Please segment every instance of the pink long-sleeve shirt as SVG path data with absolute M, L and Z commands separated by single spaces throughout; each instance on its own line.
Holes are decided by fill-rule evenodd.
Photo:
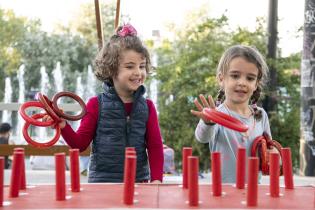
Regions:
M 147 103 L 149 110 L 149 116 L 148 121 L 146 127 L 146 142 L 149 162 L 151 175 L 151 181 L 156 180 L 162 181 L 163 175 L 163 166 L 164 160 L 162 139 L 159 126 L 157 113 L 154 105 L 152 101 L 147 99 Z M 79 127 L 76 132 L 72 129 L 70 125 L 68 124 L 62 129 L 61 133 L 63 137 L 67 143 L 71 148 L 77 148 L 81 151 L 83 151 L 89 146 L 93 139 L 96 132 L 97 125 L 98 119 L 98 100 L 96 96 L 91 98 L 88 102 L 86 107 L 87 111 L 85 115 L 82 119 Z M 128 116 L 131 112 L 132 108 L 132 103 L 125 103 L 125 109 Z

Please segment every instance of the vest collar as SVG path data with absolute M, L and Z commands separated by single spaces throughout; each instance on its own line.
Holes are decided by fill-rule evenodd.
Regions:
M 119 98 L 119 97 L 114 87 L 111 83 L 105 82 L 103 84 L 105 94 L 107 94 L 107 96 L 113 99 Z M 135 101 L 139 99 L 138 98 L 144 95 L 146 91 L 145 87 L 142 85 L 134 92 L 133 96 Z

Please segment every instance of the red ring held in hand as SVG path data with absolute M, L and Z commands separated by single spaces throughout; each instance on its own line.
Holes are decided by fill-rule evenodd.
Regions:
M 208 119 L 223 126 L 231 129 L 237 131 L 241 132 L 245 132 L 248 130 L 248 126 L 242 123 L 242 122 L 235 118 L 229 115 L 211 108 L 205 108 L 204 107 L 203 112 Z
M 70 92 L 60 92 L 56 94 L 53 97 L 52 101 L 52 105 L 53 109 L 57 115 L 65 119 L 75 121 L 81 119 L 86 113 L 86 106 L 83 100 L 78 96 Z M 66 96 L 71 98 L 78 102 L 82 109 L 81 113 L 77 115 L 74 116 L 66 114 L 61 110 L 59 108 L 57 104 L 58 98 L 65 96 Z
M 35 141 L 30 137 L 28 133 L 28 129 L 31 124 L 30 122 L 26 121 L 23 127 L 23 135 L 26 141 L 30 144 L 38 148 L 43 148 L 52 146 L 59 140 L 61 132 L 61 130 L 58 124 L 56 124 L 55 129 L 56 129 L 56 133 L 53 139 L 49 141 L 44 143 L 40 143 Z M 38 113 L 31 116 L 36 122 L 36 119 L 38 119 L 42 118 L 46 115 L 42 113 Z
M 44 122 L 36 120 L 37 118 L 29 117 L 25 112 L 26 109 L 30 107 L 37 107 L 45 109 L 44 108 L 44 107 L 40 102 L 36 101 L 30 101 L 28 102 L 24 102 L 26 103 L 22 104 L 19 110 L 19 113 L 25 121 L 30 123 L 30 124 L 43 127 L 52 126 L 55 122 L 52 120 Z
M 50 115 L 50 116 L 54 121 L 59 122 L 61 121 L 60 117 L 55 113 L 55 110 L 53 110 L 52 103 L 53 102 L 49 100 L 48 97 L 39 92 L 37 94 L 37 98 L 42 104 L 48 115 Z
M 58 93 L 53 97 L 53 101 L 49 100 L 47 96 L 39 92 L 37 95 L 38 101 L 32 101 L 24 103 L 20 108 L 19 112 L 22 117 L 26 122 L 23 128 L 23 135 L 26 141 L 36 147 L 49 147 L 55 144 L 59 139 L 61 131 L 59 125 L 57 124 L 61 122 L 61 117 L 65 119 L 74 121 L 81 119 L 85 115 L 86 111 L 86 106 L 82 99 L 78 96 L 73 93 L 69 92 L 62 92 Z M 32 125 L 44 127 L 51 126 L 55 125 L 56 133 L 55 137 L 50 141 L 46 143 L 40 143 L 36 142 L 30 138 L 27 130 L 30 125 Z M 81 106 L 82 110 L 80 114 L 74 116 L 63 113 L 61 109 L 58 108 L 57 101 L 61 96 L 66 96 L 71 98 L 78 102 Z M 41 113 L 30 116 L 26 115 L 25 110 L 30 107 L 36 107 L 44 109 L 47 113 Z M 37 120 L 42 118 L 46 115 L 49 115 L 52 120 L 46 121 L 44 122 Z

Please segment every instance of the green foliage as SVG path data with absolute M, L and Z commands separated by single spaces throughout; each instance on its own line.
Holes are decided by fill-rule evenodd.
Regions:
M 160 126 L 165 143 L 175 149 L 176 161 L 179 167 L 181 160 L 181 149 L 185 146 L 193 146 L 193 154 L 200 156 L 201 169 L 206 170 L 209 168 L 209 150 L 208 145 L 196 143 L 194 135 L 194 130 L 199 120 L 189 113 L 191 109 L 195 109 L 193 101 L 200 94 L 211 95 L 215 97 L 218 90 L 216 80 L 216 68 L 219 60 L 224 50 L 230 46 L 236 44 L 243 44 L 255 46 L 262 54 L 266 54 L 266 46 L 267 35 L 263 26 L 265 24 L 263 20 L 257 20 L 257 28 L 253 32 L 243 28 L 232 30 L 228 29 L 228 19 L 224 16 L 216 19 L 208 18 L 203 18 L 202 14 L 197 18 L 204 20 L 195 25 L 198 21 L 192 19 L 183 27 L 184 29 L 176 31 L 175 41 L 163 40 L 161 47 L 157 49 L 158 59 L 157 78 L 159 81 L 159 96 L 158 101 Z M 294 151 L 294 159 L 296 164 L 298 151 L 296 145 L 298 144 L 299 112 L 298 104 L 289 100 L 279 100 L 279 111 L 276 116 L 281 113 L 283 116 L 282 121 L 273 119 L 280 119 L 278 118 L 271 118 L 271 126 L 275 139 L 280 139 L 285 146 L 290 146 Z M 299 61 L 296 56 L 292 58 L 282 59 L 277 60 L 276 62 L 279 73 L 279 86 L 284 87 L 290 97 L 297 99 L 299 82 L 295 77 L 292 84 L 292 78 L 287 74 L 283 73 L 285 69 L 292 68 L 297 68 Z M 294 121 L 298 123 L 292 123 L 286 127 L 287 123 Z M 286 114 L 289 109 L 291 114 Z
M 38 27 L 39 25 L 37 21 L 30 21 L 25 18 L 21 17 L 16 17 L 12 10 L 4 10 L 0 8 L 0 35 L 1 33 L 0 40 L 0 78 L 4 78 L 9 76 L 12 77 L 16 72 L 21 63 L 20 62 L 21 56 L 20 52 L 16 47 L 17 43 L 23 41 L 26 33 Z M 4 87 L 4 79 L 0 79 L 0 87 Z M 3 89 L 0 89 L 0 98 L 3 98 Z
M 24 74 L 26 93 L 29 91 L 39 91 L 40 77 L 40 68 L 45 65 L 49 78 L 50 84 L 54 84 L 52 72 L 56 67 L 58 61 L 60 63 L 63 76 L 64 89 L 70 91 L 75 91 L 76 77 L 87 73 L 88 65 L 91 65 L 97 53 L 97 41 L 94 3 L 83 4 L 81 8 L 70 23 L 70 27 L 60 27 L 52 34 L 40 30 L 41 23 L 37 20 L 29 20 L 23 17 L 16 17 L 12 11 L 7 11 L 0 9 L 0 73 L 1 79 L 10 75 L 13 87 L 13 96 L 12 100 L 17 101 L 19 86 L 16 75 L 17 71 L 22 64 L 26 65 Z M 104 37 L 107 38 L 113 33 L 115 13 L 114 2 L 103 5 L 101 10 L 102 14 Z M 51 89 L 47 91 L 53 95 L 54 86 L 50 85 Z M 0 98 L 3 98 L 3 93 L 4 89 L 0 89 Z M 0 81 L 1 87 L 4 87 L 4 79 Z
M 69 34 L 52 34 L 50 35 L 45 32 L 39 31 L 32 33 L 28 33 L 23 41 L 18 44 L 18 48 L 22 57 L 21 63 L 24 63 L 26 69 L 24 77 L 26 82 L 26 90 L 38 89 L 40 82 L 40 67 L 45 66 L 50 79 L 51 84 L 53 84 L 52 71 L 56 68 L 57 62 L 61 62 L 61 68 L 64 78 L 65 90 L 75 91 L 76 77 L 74 77 L 75 73 L 85 71 L 90 63 L 91 64 L 96 52 L 96 45 L 91 47 L 84 38 L 77 36 L 73 36 Z

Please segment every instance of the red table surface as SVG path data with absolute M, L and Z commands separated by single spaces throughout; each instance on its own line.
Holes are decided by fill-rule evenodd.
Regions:
M 134 204 L 129 206 L 122 203 L 123 194 L 123 184 L 81 184 L 81 192 L 72 193 L 68 184 L 67 187 L 67 199 L 64 201 L 55 201 L 55 185 L 44 185 L 28 186 L 27 190 L 20 191 L 20 196 L 16 198 L 9 198 L 9 186 L 4 186 L 4 206 L 0 208 L 5 210 L 14 209 L 100 209 L 111 208 L 115 209 L 120 208 L 144 208 L 183 209 L 191 208 L 198 209 L 249 209 L 246 205 L 246 190 L 241 190 L 229 185 L 222 185 L 223 196 L 219 197 L 213 197 L 211 193 L 211 185 L 199 185 L 199 195 L 200 205 L 197 207 L 190 207 L 187 202 L 188 200 L 188 190 L 183 190 L 180 185 L 170 184 L 155 185 L 147 184 L 137 184 L 135 189 Z M 315 188 L 310 186 L 300 187 L 296 187 L 292 190 L 280 189 L 281 196 L 278 198 L 273 198 L 268 195 L 269 190 L 269 186 L 259 185 L 258 198 L 258 205 L 254 209 L 315 209 L 314 203 L 314 199 Z

